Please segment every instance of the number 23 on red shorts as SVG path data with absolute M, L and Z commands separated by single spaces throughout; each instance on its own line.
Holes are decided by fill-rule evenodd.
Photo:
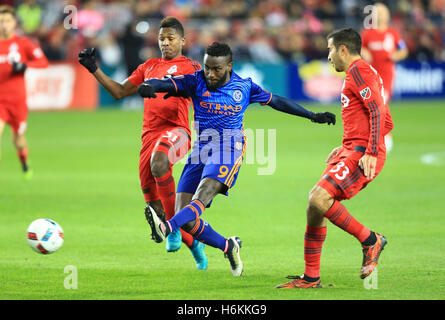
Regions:
M 349 150 L 342 147 L 337 155 L 332 158 L 322 176 L 317 185 L 329 192 L 334 199 L 339 200 L 349 199 L 356 195 L 360 190 L 366 187 L 369 182 L 373 180 L 366 178 L 362 170 L 358 165 L 360 158 L 365 154 L 361 151 L 355 150 Z M 385 162 L 385 158 L 377 158 L 376 173 L 374 179 L 381 171 Z

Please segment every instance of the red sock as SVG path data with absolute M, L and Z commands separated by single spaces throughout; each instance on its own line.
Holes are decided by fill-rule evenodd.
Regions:
M 165 211 L 166 219 L 167 221 L 173 217 L 175 208 L 175 184 L 174 179 L 172 175 L 172 169 L 170 166 L 170 170 L 163 176 L 159 178 L 155 177 L 156 187 Z
M 166 220 L 170 220 L 174 216 L 175 212 L 175 183 L 174 179 L 172 175 L 172 169 L 171 165 L 169 171 L 163 176 L 158 178 L 154 178 L 156 183 L 157 191 L 164 208 Z M 188 247 L 192 246 L 194 240 L 192 236 L 181 229 L 182 240 Z
M 304 275 L 309 277 L 316 278 L 320 277 L 320 262 L 322 246 L 326 237 L 327 229 L 326 227 L 315 227 L 307 226 L 304 238 L 304 250 L 305 268 Z
M 26 171 L 27 169 L 27 164 L 28 148 L 23 148 L 25 149 L 17 149 L 17 153 L 19 158 L 22 165 L 23 170 Z
M 361 242 L 365 241 L 372 232 L 360 223 L 352 216 L 351 216 L 347 210 L 339 201 L 335 200 L 331 208 L 323 215 L 327 218 L 334 224 L 352 235 L 356 238 Z

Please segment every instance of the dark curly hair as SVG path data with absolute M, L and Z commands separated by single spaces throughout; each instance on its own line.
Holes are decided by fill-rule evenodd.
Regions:
M 232 55 L 232 51 L 230 47 L 226 44 L 225 43 L 213 42 L 212 44 L 208 46 L 206 50 L 206 54 L 210 56 L 221 57 L 219 56 L 227 57 L 229 58 L 229 62 L 231 62 L 233 58 Z
M 183 26 L 180 21 L 176 18 L 171 16 L 165 18 L 161 21 L 160 28 L 172 28 L 176 30 L 178 34 L 182 37 L 184 37 L 184 30 Z

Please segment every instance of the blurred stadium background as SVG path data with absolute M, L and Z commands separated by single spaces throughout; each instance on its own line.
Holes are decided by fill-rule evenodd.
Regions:
M 101 1 L 49 0 L 5 1 L 1 2 L 15 5 L 21 24 L 21 32 L 36 39 L 53 65 L 49 70 L 33 72 L 28 77 L 29 104 L 31 109 L 64 108 L 89 108 L 117 106 L 128 108 L 143 108 L 140 98 L 132 97 L 116 102 L 90 77 L 77 64 L 77 54 L 82 48 L 95 46 L 99 49 L 101 68 L 115 80 L 122 81 L 141 63 L 149 58 L 160 56 L 157 43 L 158 26 L 161 19 L 169 14 L 177 17 L 184 23 L 186 34 L 185 55 L 202 63 L 204 48 L 214 40 L 229 43 L 235 52 L 235 70 L 245 76 L 250 76 L 267 90 L 301 101 L 334 102 L 338 100 L 342 77 L 326 65 L 326 35 L 336 28 L 348 26 L 361 30 L 365 16 L 363 8 L 374 1 L 336 0 L 332 1 L 320 0 L 265 0 L 261 1 L 243 0 L 141 0 Z M 445 97 L 445 0 L 396 0 L 384 2 L 392 13 L 392 25 L 401 34 L 409 49 L 409 58 L 398 64 L 394 92 L 394 100 L 406 98 Z M 69 5 L 77 8 L 77 21 L 73 21 Z M 67 28 L 66 23 L 77 22 L 77 28 Z

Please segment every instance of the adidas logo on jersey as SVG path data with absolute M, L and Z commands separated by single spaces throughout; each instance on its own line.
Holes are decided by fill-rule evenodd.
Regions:
M 209 91 L 206 91 L 203 95 L 203 96 L 210 97 L 211 97 L 211 93 L 210 95 Z

